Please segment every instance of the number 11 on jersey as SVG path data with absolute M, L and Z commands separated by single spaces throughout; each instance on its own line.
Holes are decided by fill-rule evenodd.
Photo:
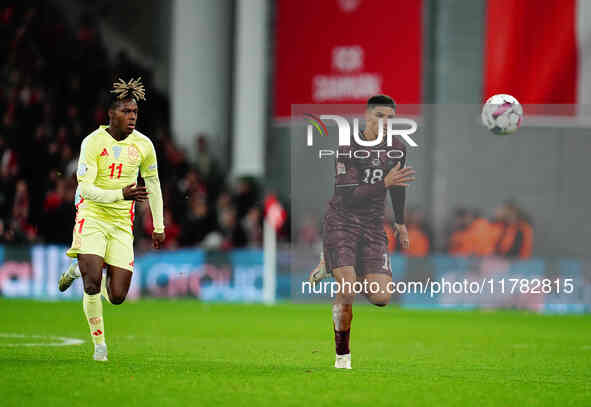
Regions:
M 111 169 L 110 177 L 111 179 L 114 178 L 115 170 L 116 168 L 118 172 L 118 173 L 116 178 L 120 178 L 122 171 L 123 164 L 121 162 L 117 167 L 115 163 L 113 163 L 107 168 Z

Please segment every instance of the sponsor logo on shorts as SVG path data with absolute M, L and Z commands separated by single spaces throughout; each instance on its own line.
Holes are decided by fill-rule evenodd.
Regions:
M 99 329 L 98 329 L 91 334 L 95 336 L 99 336 L 104 333 Z

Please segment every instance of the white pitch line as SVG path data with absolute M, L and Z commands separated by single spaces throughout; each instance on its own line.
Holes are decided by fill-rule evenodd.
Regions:
M 531 347 L 535 347 L 535 345 L 521 344 L 513 344 L 512 347 L 518 349 L 525 349 Z
M 48 343 L 10 343 L 6 344 L 4 343 L 0 343 L 0 347 L 35 346 L 64 346 L 79 345 L 85 342 L 84 341 L 76 338 L 61 337 L 53 336 L 31 335 L 18 334 L 10 333 L 0 333 L 0 338 L 20 338 L 43 339 L 48 339 L 54 341 L 58 341 L 60 342 Z

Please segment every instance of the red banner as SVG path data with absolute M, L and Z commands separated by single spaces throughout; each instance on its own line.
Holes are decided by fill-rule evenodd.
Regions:
M 399 104 L 417 104 L 421 103 L 422 51 L 422 0 L 400 1 L 354 0 L 279 0 L 277 6 L 275 66 L 275 116 L 281 118 L 290 117 L 292 104 L 339 103 L 365 103 L 370 96 L 380 93 L 391 95 Z
M 483 100 L 497 93 L 511 94 L 523 104 L 577 104 L 578 73 L 579 41 L 577 31 L 585 31 L 586 23 L 577 27 L 577 20 L 580 10 L 576 0 L 522 0 L 518 1 L 491 0 L 487 2 L 484 91 Z

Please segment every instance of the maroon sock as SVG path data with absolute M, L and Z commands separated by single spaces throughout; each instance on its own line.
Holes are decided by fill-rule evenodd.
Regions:
M 334 331 L 335 335 L 336 355 L 342 355 L 349 354 L 350 352 L 349 344 L 350 336 L 350 329 L 345 331 Z

